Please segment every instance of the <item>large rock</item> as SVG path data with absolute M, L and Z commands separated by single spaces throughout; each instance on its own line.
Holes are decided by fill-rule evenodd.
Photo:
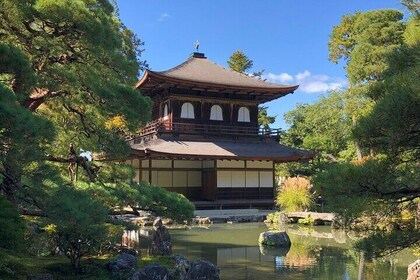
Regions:
M 259 243 L 263 245 L 269 246 L 280 247 L 289 247 L 291 246 L 291 242 L 289 237 L 286 232 L 267 231 L 260 234 L 259 239 Z
M 418 259 L 418 260 L 408 266 L 408 271 L 407 280 L 419 280 L 420 278 L 420 259 Z
M 208 261 L 204 260 L 198 260 L 196 261 L 190 261 L 189 264 L 189 268 L 186 274 L 184 279 L 187 280 L 220 280 L 220 274 L 219 269 L 215 265 Z
M 190 261 L 180 254 L 176 254 L 173 258 L 173 261 L 175 265 L 175 267 L 179 275 L 179 279 L 185 279 L 185 277 L 187 273 L 190 268 Z
M 170 274 L 170 271 L 165 267 L 161 265 L 157 264 L 154 264 L 150 265 L 145 267 L 145 268 L 138 270 L 134 273 L 130 279 L 131 280 L 168 280 L 172 278 Z
M 149 250 L 149 254 L 153 256 L 168 256 L 172 255 L 172 246 L 171 237 L 167 228 L 162 224 L 162 220 L 158 217 L 153 224 L 155 230 L 154 232 L 151 246 Z
M 173 257 L 177 275 L 176 279 L 189 280 L 220 280 L 220 272 L 217 266 L 208 261 L 204 260 L 194 260 L 194 261 L 186 259 L 183 255 L 178 254 Z
M 126 253 L 122 253 L 116 260 L 109 262 L 106 266 L 107 268 L 113 275 L 118 276 L 124 275 L 132 272 L 135 271 L 137 264 L 137 260 L 136 256 Z

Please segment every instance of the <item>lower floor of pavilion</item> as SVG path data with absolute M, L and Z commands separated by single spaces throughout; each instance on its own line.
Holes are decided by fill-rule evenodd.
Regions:
M 168 190 L 177 192 L 182 194 L 192 201 L 201 201 L 203 206 L 208 205 L 204 201 L 219 201 L 220 205 L 232 206 L 236 203 L 228 203 L 229 200 L 254 200 L 256 205 L 258 200 L 273 200 L 275 188 L 274 161 L 223 160 L 191 160 L 169 159 L 131 159 L 129 161 L 135 169 L 136 174 L 135 181 L 147 181 L 152 185 L 163 187 Z
M 313 153 L 281 145 L 273 139 L 228 140 L 218 139 L 182 139 L 182 137 L 161 137 L 145 141 L 131 143 L 132 154 L 128 162 L 134 167 L 136 174 L 135 180 L 148 182 L 152 185 L 162 187 L 170 191 L 181 193 L 196 204 L 197 208 L 228 208 L 259 207 L 269 208 L 273 206 L 277 184 L 275 178 L 275 163 L 292 161 L 307 160 L 313 158 Z

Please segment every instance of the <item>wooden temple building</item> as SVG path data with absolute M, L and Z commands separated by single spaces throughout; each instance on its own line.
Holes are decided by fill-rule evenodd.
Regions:
M 144 127 L 140 134 L 130 140 L 132 151 L 130 161 L 136 169 L 136 180 L 143 181 L 181 193 L 194 202 L 197 208 L 228 207 L 269 207 L 273 205 L 275 190 L 275 163 L 312 159 L 314 153 L 296 149 L 279 144 L 279 130 L 273 129 L 266 130 L 258 126 L 258 105 L 294 92 L 298 86 L 291 86 L 269 83 L 222 67 L 208 60 L 203 53 L 196 52 L 185 62 L 169 70 L 160 72 L 147 70 L 142 79 L 136 84 L 136 88 L 144 95 L 148 96 L 153 100 L 152 121 Z

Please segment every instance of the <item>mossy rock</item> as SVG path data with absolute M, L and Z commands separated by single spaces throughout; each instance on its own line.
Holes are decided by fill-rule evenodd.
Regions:
M 291 242 L 289 237 L 287 233 L 283 231 L 284 232 L 276 231 L 268 231 L 260 234 L 259 239 L 259 244 L 275 247 L 289 247 L 291 246 Z

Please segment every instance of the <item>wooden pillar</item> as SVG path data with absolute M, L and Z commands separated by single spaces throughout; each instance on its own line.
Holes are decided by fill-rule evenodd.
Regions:
M 152 161 L 149 157 L 149 184 L 152 184 Z

